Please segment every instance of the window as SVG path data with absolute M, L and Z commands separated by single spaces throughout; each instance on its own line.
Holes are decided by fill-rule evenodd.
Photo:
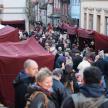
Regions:
M 84 27 L 86 30 L 87 26 L 87 13 L 84 13 Z
M 108 17 L 106 17 L 106 25 L 105 29 L 106 31 L 106 35 L 108 35 Z
M 93 14 L 89 14 L 89 29 L 93 29 Z
M 100 23 L 101 19 L 100 15 L 97 15 L 97 32 L 100 32 L 100 25 L 101 27 Z

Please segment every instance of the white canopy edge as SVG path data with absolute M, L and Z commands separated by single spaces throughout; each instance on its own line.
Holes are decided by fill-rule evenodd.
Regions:
M 4 28 L 5 26 L 0 24 L 0 29 Z

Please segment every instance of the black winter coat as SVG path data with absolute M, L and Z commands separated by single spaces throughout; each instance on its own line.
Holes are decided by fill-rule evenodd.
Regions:
M 80 92 L 85 96 L 87 97 L 91 97 L 94 98 L 99 97 L 103 95 L 104 95 L 104 89 L 99 86 L 99 85 L 94 84 L 92 85 L 87 85 L 80 88 Z M 61 108 L 75 108 L 74 102 L 72 98 L 72 96 L 70 96 L 66 98 L 62 104 Z M 99 108 L 108 108 L 108 101 L 107 101 L 102 104 L 101 105 Z
M 44 103 L 45 98 L 43 94 L 45 94 L 47 96 L 48 100 L 48 106 L 47 104 L 48 108 L 59 108 L 58 101 L 57 103 L 57 98 L 55 92 L 50 92 L 35 84 L 35 86 L 32 86 L 32 85 L 28 87 L 26 96 L 26 100 L 28 100 L 31 95 L 35 92 L 42 92 L 42 94 L 37 95 L 33 100 L 31 103 L 29 108 L 45 108 L 44 105 L 45 101 Z
M 61 105 L 61 104 L 65 97 L 67 96 L 65 87 L 64 86 L 62 83 L 61 81 L 60 83 L 60 81 L 53 78 L 53 89 L 55 92 L 57 96 L 57 100 L 59 104 L 60 107 Z
M 103 73 L 104 76 L 105 74 L 108 78 L 108 62 L 101 58 L 99 59 L 94 63 L 93 62 L 93 66 L 95 66 L 99 68 Z
M 33 79 L 27 75 L 24 71 L 23 71 L 19 73 L 16 78 L 13 82 L 15 93 L 15 108 L 24 108 L 26 103 L 25 96 L 25 95 L 27 92 L 27 87 L 28 87 L 30 83 L 31 85 L 34 81 L 34 79 Z
M 40 93 L 40 94 L 37 95 L 30 104 L 29 108 L 45 108 L 45 104 L 44 106 L 45 102 L 45 98 L 44 95 Z M 48 101 L 47 108 L 56 108 L 54 103 L 48 98 Z

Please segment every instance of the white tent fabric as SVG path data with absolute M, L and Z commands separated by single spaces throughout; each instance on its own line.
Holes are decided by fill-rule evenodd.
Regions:
M 4 28 L 5 26 L 0 24 L 0 29 Z

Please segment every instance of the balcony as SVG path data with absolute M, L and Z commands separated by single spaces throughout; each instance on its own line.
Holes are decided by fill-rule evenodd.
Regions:
M 58 19 L 62 16 L 59 14 L 54 14 L 56 13 L 52 14 L 49 16 L 47 17 L 53 19 Z

